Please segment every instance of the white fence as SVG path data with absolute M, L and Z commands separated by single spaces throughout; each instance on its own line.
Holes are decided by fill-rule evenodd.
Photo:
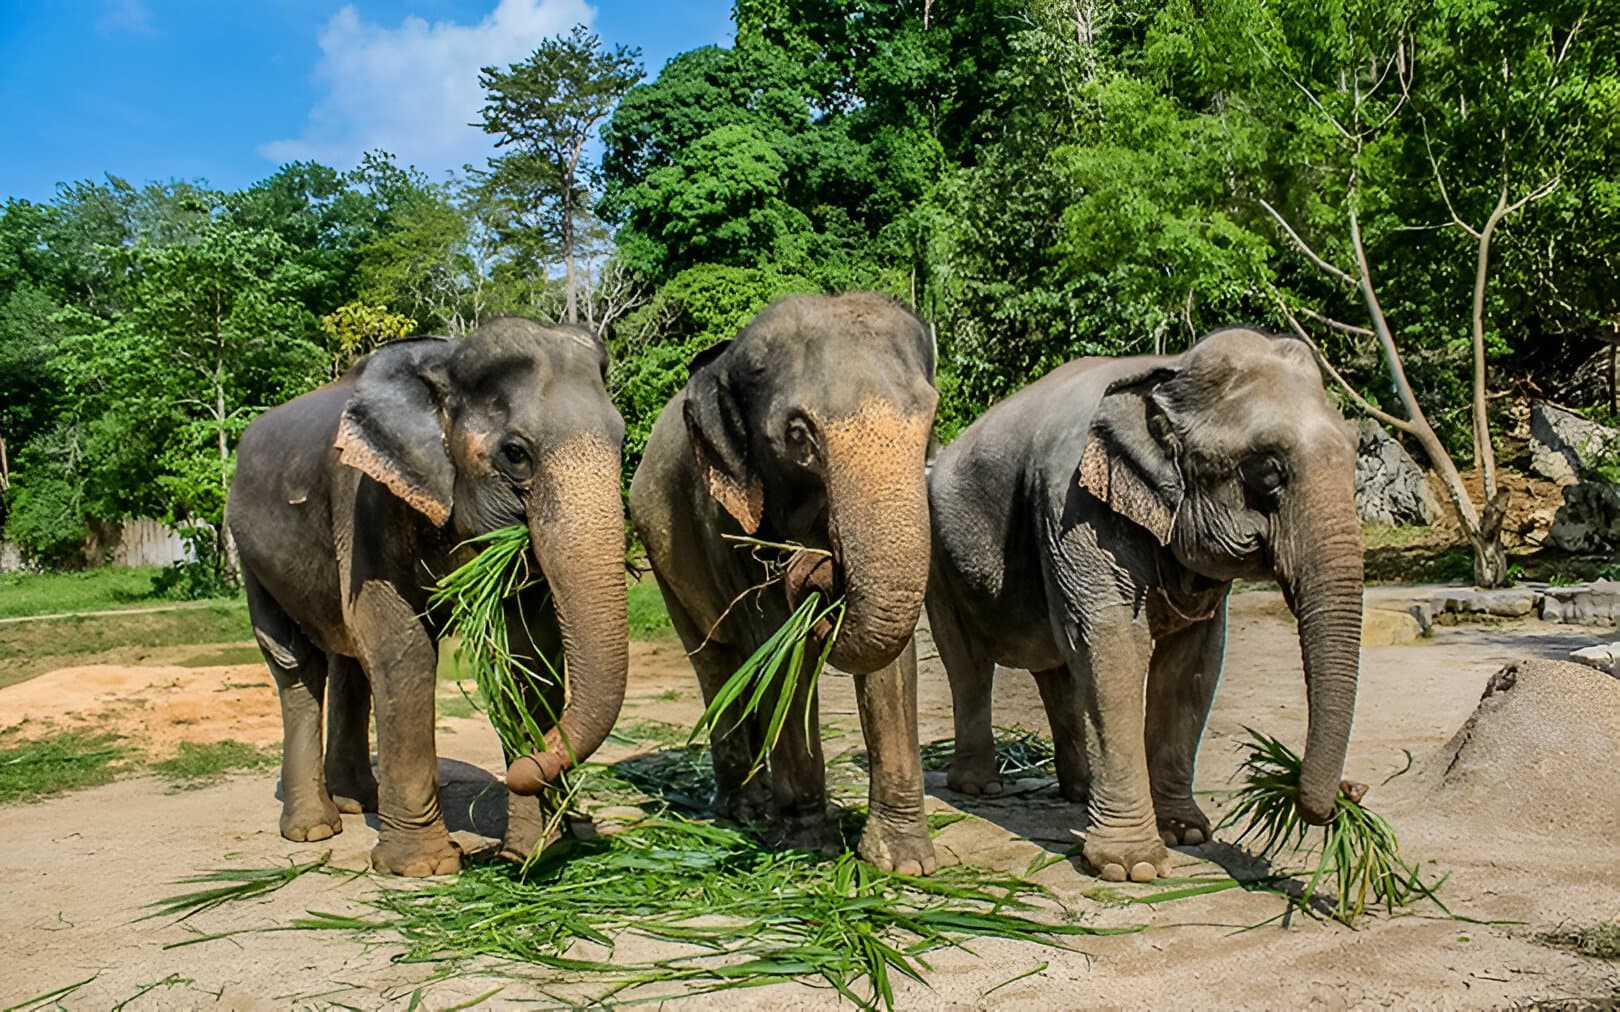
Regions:
M 176 531 L 156 520 L 143 518 L 124 521 L 94 524 L 84 549 L 85 562 L 90 565 L 108 564 L 121 567 L 164 566 L 190 558 L 185 542 Z M 25 568 L 23 555 L 17 545 L 0 540 L 0 572 L 12 572 Z

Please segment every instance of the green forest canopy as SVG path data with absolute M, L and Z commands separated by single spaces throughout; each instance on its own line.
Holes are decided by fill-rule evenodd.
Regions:
M 567 181 L 581 317 L 608 334 L 632 466 L 659 407 L 684 382 L 687 361 L 782 293 L 876 287 L 909 302 L 937 326 L 942 351 L 940 433 L 947 440 L 992 401 L 1075 355 L 1178 351 L 1208 329 L 1239 322 L 1285 330 L 1288 309 L 1365 399 L 1400 415 L 1360 297 L 1318 264 L 1355 273 L 1351 210 L 1414 389 L 1453 453 L 1469 458 L 1469 337 L 1479 228 L 1499 202 L 1534 196 L 1503 221 L 1492 248 L 1484 319 L 1493 390 L 1555 391 L 1620 328 L 1620 2 L 1251 0 L 968 0 L 964 3 L 737 0 L 735 45 L 691 50 L 624 94 L 600 132 L 599 159 Z M 46 563 L 72 559 L 91 520 L 143 515 L 218 526 L 236 438 L 254 414 L 329 379 L 378 342 L 412 333 L 463 333 L 493 314 L 562 316 L 560 226 L 514 209 L 510 162 L 434 181 L 376 151 L 350 173 L 298 162 L 237 193 L 191 183 L 70 182 L 48 203 L 8 200 L 0 214 L 0 443 L 4 533 Z M 618 91 L 635 78 L 623 49 L 612 53 Z M 595 37 L 575 32 L 569 45 L 607 53 Z

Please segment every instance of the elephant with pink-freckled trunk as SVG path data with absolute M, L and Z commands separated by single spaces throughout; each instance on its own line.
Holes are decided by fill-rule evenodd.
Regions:
M 848 607 L 830 655 L 832 665 L 852 675 L 870 764 L 869 816 L 859 845 L 860 856 L 880 867 L 922 875 L 936 865 L 924 819 L 922 774 L 917 739 L 916 660 L 912 639 L 927 583 L 930 536 L 924 460 L 936 403 L 932 334 L 913 314 L 883 295 L 852 293 L 839 296 L 793 296 L 771 304 L 733 340 L 702 353 L 692 364 L 689 381 L 658 418 L 630 490 L 630 514 L 708 701 L 812 589 L 844 598 Z M 762 772 L 750 774 L 767 735 L 764 718 L 742 719 L 735 706 L 720 715 L 712 742 L 719 814 L 758 825 L 771 841 L 823 852 L 843 845 L 828 807 L 816 696 L 801 687 Z M 788 563 L 784 580 L 768 584 L 767 550 L 751 550 L 739 537 L 804 547 Z M 820 654 L 822 629 L 806 647 L 807 658 Z
M 358 362 L 342 379 L 263 414 L 243 433 L 226 516 L 238 550 L 253 629 L 280 693 L 284 728 L 281 833 L 295 842 L 323 839 L 342 830 L 341 811 L 377 810 L 380 831 L 371 862 L 378 871 L 411 876 L 453 873 L 462 860 L 439 811 L 435 734 L 436 660 L 444 616 L 427 612 L 425 587 L 474 555 L 466 540 L 514 524 L 529 528 L 533 563 L 545 582 L 506 601 L 508 649 L 533 670 L 565 673 L 566 684 L 530 693 L 531 711 L 546 732 L 545 747 L 531 756 L 509 755 L 505 857 L 526 858 L 543 842 L 537 794 L 563 771 L 591 755 L 610 731 L 623 701 L 628 659 L 620 457 L 624 427 L 605 390 L 606 347 L 588 330 L 502 317 L 457 341 L 423 338 L 392 342 Z M 369 758 L 368 721 L 376 703 L 378 771 L 374 776 Z M 322 756 L 323 703 L 330 680 L 330 733 Z

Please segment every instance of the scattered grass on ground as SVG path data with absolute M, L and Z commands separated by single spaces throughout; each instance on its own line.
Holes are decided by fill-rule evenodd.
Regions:
M 1548 933 L 1541 935 L 1541 940 L 1548 944 L 1569 949 L 1583 956 L 1608 960 L 1620 960 L 1620 921 L 1589 926 L 1583 929 Z
M 207 743 L 179 742 L 175 756 L 151 764 L 152 771 L 184 788 L 205 786 L 229 773 L 240 771 L 270 769 L 280 762 L 280 750 L 276 748 L 261 748 L 233 739 L 226 740 Z
M 1051 740 L 1034 731 L 1019 726 L 994 728 L 998 770 L 1003 777 L 1013 779 L 1041 776 L 1051 777 L 1056 775 L 1054 746 Z M 922 746 L 923 769 L 933 771 L 949 770 L 954 751 L 954 739 L 942 739 Z
M 221 644 L 246 645 L 253 637 L 244 602 L 223 601 L 196 608 L 134 615 L 111 614 L 0 624 L 0 687 L 24 681 L 36 675 L 63 666 L 96 662 L 97 655 L 112 654 L 115 660 L 128 662 L 127 652 L 160 647 Z
M 109 783 L 116 777 L 118 764 L 130 756 L 119 736 L 104 732 L 66 731 L 35 740 L 19 740 L 14 730 L 0 735 L 0 804 L 36 800 L 67 791 Z

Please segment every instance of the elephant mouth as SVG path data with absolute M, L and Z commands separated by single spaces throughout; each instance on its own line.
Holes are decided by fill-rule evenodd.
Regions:
M 810 550 L 798 550 L 788 561 L 784 580 L 789 608 L 796 609 L 812 593 L 818 593 L 823 603 L 831 602 L 844 595 L 844 582 L 842 568 L 832 555 Z M 831 633 L 831 619 L 822 619 L 813 630 L 814 635 L 822 639 Z

